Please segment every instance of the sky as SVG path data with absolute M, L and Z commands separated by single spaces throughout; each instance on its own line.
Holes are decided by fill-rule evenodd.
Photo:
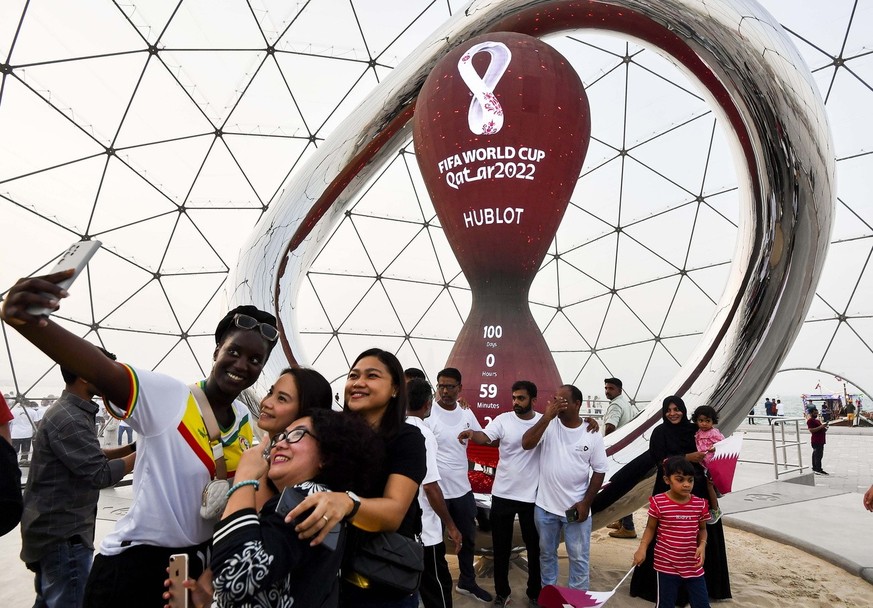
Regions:
M 213 325 L 228 304 L 227 281 L 250 234 L 270 207 L 279 205 L 312 156 L 386 77 L 444 22 L 464 7 L 457 2 L 210 2 L 25 2 L 12 0 L 0 5 L 0 62 L 4 67 L 0 96 L 0 214 L 5 231 L 0 246 L 0 295 L 18 278 L 47 270 L 62 251 L 83 235 L 100 239 L 105 246 L 75 285 L 58 318 L 76 332 L 103 344 L 123 360 L 183 378 L 205 375 L 211 362 Z M 699 87 L 655 50 L 603 32 L 579 31 L 546 39 L 573 64 L 586 87 L 592 111 L 592 142 L 569 206 L 530 293 L 531 310 L 553 352 L 563 379 L 599 396 L 604 375 L 621 375 L 632 398 L 645 402 L 664 387 L 693 352 L 714 313 L 734 256 L 741 215 L 732 134 L 722 126 Z M 299 333 L 300 361 L 322 371 L 339 388 L 351 358 L 375 342 L 431 374 L 442 367 L 470 307 L 471 293 L 436 218 L 418 169 L 411 139 L 386 161 L 375 178 L 351 191 L 349 209 L 326 228 L 287 307 Z M 872 206 L 868 177 L 873 165 L 873 121 L 868 120 L 873 94 L 873 3 L 842 0 L 826 3 L 787 0 L 762 3 L 785 28 L 810 69 L 828 113 L 837 161 L 838 200 L 825 270 L 800 335 L 781 367 L 820 370 L 779 372 L 765 393 L 786 396 L 842 384 L 835 376 L 868 385 L 873 361 Z M 37 398 L 59 391 L 59 374 L 45 358 L 4 325 L 0 389 Z

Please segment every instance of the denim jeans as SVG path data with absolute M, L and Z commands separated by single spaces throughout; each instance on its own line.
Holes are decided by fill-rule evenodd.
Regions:
M 93 550 L 80 543 L 65 541 L 52 546 L 43 558 L 33 566 L 35 573 L 35 590 L 37 595 L 33 608 L 77 608 L 83 606 L 84 590 L 93 559 Z
M 123 445 L 122 443 L 123 437 L 126 433 L 127 437 L 127 445 L 133 441 L 133 430 L 130 426 L 125 427 L 119 426 L 117 433 L 117 442 L 119 446 Z
M 634 523 L 633 516 L 632 514 L 624 517 L 619 520 L 623 529 L 631 531 L 635 531 L 635 527 Z
M 658 592 L 658 600 L 656 607 L 662 606 L 671 608 L 675 606 L 680 588 L 684 585 L 686 589 L 691 608 L 710 608 L 707 588 L 704 576 L 685 578 L 676 575 L 657 572 Z
M 591 529 L 592 525 L 590 516 L 581 522 L 568 523 L 564 515 L 559 516 L 548 512 L 536 505 L 535 510 L 535 523 L 540 537 L 540 558 L 542 581 L 543 586 L 557 584 L 558 570 L 557 551 L 561 538 L 562 529 L 569 562 L 569 574 L 568 587 L 581 590 L 589 590 L 589 560 Z

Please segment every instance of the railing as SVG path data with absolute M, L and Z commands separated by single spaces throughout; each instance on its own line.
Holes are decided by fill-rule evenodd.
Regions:
M 756 437 L 749 433 L 745 433 L 743 441 L 767 441 L 771 443 L 772 449 L 772 461 L 763 461 L 739 459 L 739 462 L 773 465 L 774 469 L 774 477 L 778 480 L 780 476 L 796 473 L 802 473 L 807 468 L 803 463 L 801 446 L 807 444 L 801 440 L 801 422 L 806 431 L 806 419 L 802 417 L 767 416 L 749 415 L 748 420 L 757 422 L 765 419 L 770 425 L 770 437 Z M 794 453 L 792 447 L 796 449 L 796 463 L 789 461 L 789 453 Z

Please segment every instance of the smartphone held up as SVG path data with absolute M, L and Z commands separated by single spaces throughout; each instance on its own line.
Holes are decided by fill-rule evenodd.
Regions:
M 92 257 L 102 245 L 101 241 L 97 240 L 90 240 L 76 242 L 62 255 L 56 264 L 51 270 L 49 274 L 53 274 L 74 268 L 74 273 L 68 278 L 58 283 L 61 288 L 68 289 L 85 268 Z M 47 308 L 35 306 L 31 306 L 26 310 L 29 314 L 48 317 L 52 311 Z

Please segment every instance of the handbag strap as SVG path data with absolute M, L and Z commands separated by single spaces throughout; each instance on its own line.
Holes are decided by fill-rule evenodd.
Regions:
M 192 383 L 189 387 L 197 405 L 207 430 L 209 437 L 215 463 L 215 479 L 227 479 L 227 472 L 222 443 L 218 424 L 211 406 L 204 392 L 198 383 Z

